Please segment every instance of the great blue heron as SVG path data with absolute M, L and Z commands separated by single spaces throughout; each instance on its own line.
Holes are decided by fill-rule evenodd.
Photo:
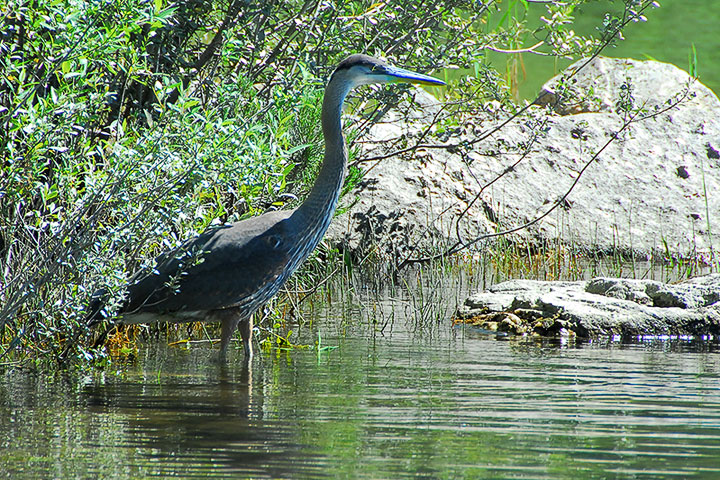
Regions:
M 443 82 L 432 77 L 391 66 L 380 60 L 364 55 L 356 54 L 348 57 L 338 64 L 325 89 L 321 120 L 325 143 L 324 160 L 314 185 L 306 200 L 295 210 L 270 212 L 229 225 L 211 229 L 182 245 L 179 249 L 160 255 L 152 272 L 139 272 L 129 281 L 127 297 L 119 312 L 122 323 L 147 323 L 165 320 L 176 322 L 193 321 L 222 321 L 221 358 L 225 354 L 234 331 L 239 326 L 246 358 L 252 357 L 252 314 L 275 295 L 288 278 L 316 247 L 327 230 L 336 207 L 345 174 L 347 154 L 341 123 L 342 106 L 349 91 L 356 86 L 377 83 L 413 83 L 442 86 Z M 89 317 L 92 323 L 101 319 L 105 293 L 99 292 L 93 297 Z

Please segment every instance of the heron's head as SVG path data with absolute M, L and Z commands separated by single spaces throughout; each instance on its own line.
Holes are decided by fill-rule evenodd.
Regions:
M 348 57 L 341 62 L 337 67 L 332 76 L 333 79 L 342 80 L 348 83 L 350 88 L 360 85 L 379 83 L 408 83 L 430 85 L 436 86 L 445 84 L 445 82 L 429 76 L 389 65 L 383 61 L 366 55 L 356 54 Z

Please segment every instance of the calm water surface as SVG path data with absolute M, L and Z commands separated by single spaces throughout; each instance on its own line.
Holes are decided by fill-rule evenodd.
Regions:
M 720 356 L 716 345 L 677 340 L 636 345 L 604 344 L 567 345 L 519 339 L 502 339 L 465 329 L 450 329 L 448 321 L 419 321 L 403 301 L 389 300 L 378 306 L 386 316 L 369 316 L 370 307 L 347 314 L 330 310 L 315 312 L 314 327 L 300 329 L 300 339 L 312 344 L 320 332 L 323 344 L 338 348 L 319 354 L 311 349 L 261 354 L 245 369 L 240 352 L 233 352 L 226 367 L 213 362 L 215 351 L 204 345 L 187 349 L 143 344 L 138 361 L 119 374 L 55 379 L 11 371 L 0 379 L 0 477 L 18 479 L 55 478 L 334 478 L 457 478 L 596 479 L 720 478 Z

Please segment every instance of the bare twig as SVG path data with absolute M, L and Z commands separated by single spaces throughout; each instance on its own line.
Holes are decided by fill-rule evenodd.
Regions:
M 675 108 L 691 96 L 691 85 L 689 84 L 676 98 L 665 107 L 646 114 L 642 108 L 638 109 L 624 121 L 621 127 L 615 132 L 610 137 L 583 166 L 570 186 L 557 201 L 541 215 L 521 225 L 496 232 L 480 235 L 469 241 L 464 241 L 460 238 L 450 247 L 444 251 L 434 255 L 416 258 L 405 258 L 396 268 L 400 270 L 409 265 L 434 261 L 460 252 L 472 246 L 481 241 L 514 233 L 525 229 L 541 221 L 560 206 L 565 204 L 567 199 L 579 182 L 584 173 L 617 138 L 634 123 L 654 118 Z M 490 183 L 498 180 L 494 179 Z

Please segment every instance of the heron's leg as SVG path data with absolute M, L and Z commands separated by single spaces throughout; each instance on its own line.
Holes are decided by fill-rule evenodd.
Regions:
M 222 330 L 221 337 L 220 356 L 223 357 L 225 356 L 231 339 L 241 318 L 236 312 L 231 312 L 226 310 L 222 312 Z
M 233 335 L 238 325 L 243 342 L 244 351 L 246 359 L 252 358 L 252 348 L 251 335 L 253 327 L 252 316 L 244 316 L 242 310 L 235 308 L 213 310 L 214 319 L 222 321 L 222 327 L 220 353 L 220 359 L 224 358 Z
M 252 349 L 252 339 L 251 337 L 253 328 L 253 324 L 252 315 L 242 320 L 239 324 L 239 328 L 243 344 L 245 356 L 247 359 L 251 358 L 253 354 Z

